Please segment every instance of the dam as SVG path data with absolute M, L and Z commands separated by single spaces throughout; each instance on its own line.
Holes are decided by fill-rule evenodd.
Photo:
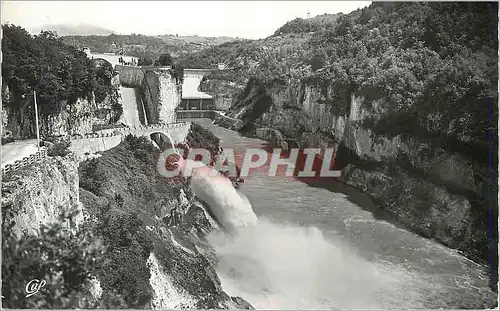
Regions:
M 120 122 L 127 126 L 133 126 L 155 124 L 159 121 L 167 122 L 176 122 L 176 110 L 187 111 L 191 110 L 204 111 L 211 111 L 215 109 L 215 104 L 212 96 L 204 92 L 199 91 L 199 86 L 204 76 L 210 74 L 211 70 L 207 69 L 184 69 L 183 83 L 180 89 L 176 89 L 175 82 L 170 75 L 171 67 L 133 66 L 127 66 L 118 64 L 113 66 L 119 75 L 121 100 L 123 108 L 123 114 Z

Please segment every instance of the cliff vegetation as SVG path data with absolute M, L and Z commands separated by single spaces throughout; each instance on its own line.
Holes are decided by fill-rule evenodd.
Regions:
M 85 111 L 77 117 L 84 117 L 85 112 L 91 115 L 96 108 L 92 105 L 104 103 L 107 98 L 115 95 L 116 90 L 112 83 L 112 79 L 115 74 L 109 64 L 96 63 L 87 58 L 86 54 L 66 44 L 54 33 L 47 31 L 43 31 L 38 35 L 32 36 L 24 29 L 18 26 L 7 24 L 2 26 L 3 31 L 2 46 L 2 104 L 8 115 L 4 121 L 9 129 L 19 128 L 16 135 L 28 137 L 34 134 L 33 90 L 37 91 L 37 100 L 40 115 L 44 120 L 58 115 L 63 111 Z M 115 100 L 108 105 L 115 105 L 114 110 L 120 110 Z M 83 105 L 88 107 L 79 107 L 78 100 L 85 100 Z

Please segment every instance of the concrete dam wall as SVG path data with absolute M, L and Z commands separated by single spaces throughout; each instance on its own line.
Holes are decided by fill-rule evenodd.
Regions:
M 130 87 L 140 87 L 144 78 L 144 72 L 142 67 L 134 66 L 116 65 L 115 70 L 119 72 L 119 78 L 121 86 Z

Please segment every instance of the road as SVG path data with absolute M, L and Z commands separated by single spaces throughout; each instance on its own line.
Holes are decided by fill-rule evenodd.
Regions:
M 20 160 L 25 157 L 34 154 L 38 151 L 37 144 L 37 139 L 31 139 L 29 140 L 25 140 L 12 142 L 2 146 L 1 161 L 1 168 L 8 164 L 13 164 L 16 160 Z

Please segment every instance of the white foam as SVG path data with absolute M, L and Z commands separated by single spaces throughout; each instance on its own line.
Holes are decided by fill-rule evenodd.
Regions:
M 208 238 L 209 242 L 215 250 L 219 261 L 217 269 L 225 291 L 234 296 L 241 296 L 258 309 L 307 308 L 329 309 L 334 308 L 374 308 L 409 307 L 416 308 L 423 307 L 420 295 L 411 287 L 416 281 L 413 275 L 394 267 L 366 261 L 340 242 L 333 243 L 326 240 L 321 231 L 314 227 L 307 228 L 276 223 L 260 218 L 257 225 L 238 229 L 236 234 L 230 236 L 214 232 Z

